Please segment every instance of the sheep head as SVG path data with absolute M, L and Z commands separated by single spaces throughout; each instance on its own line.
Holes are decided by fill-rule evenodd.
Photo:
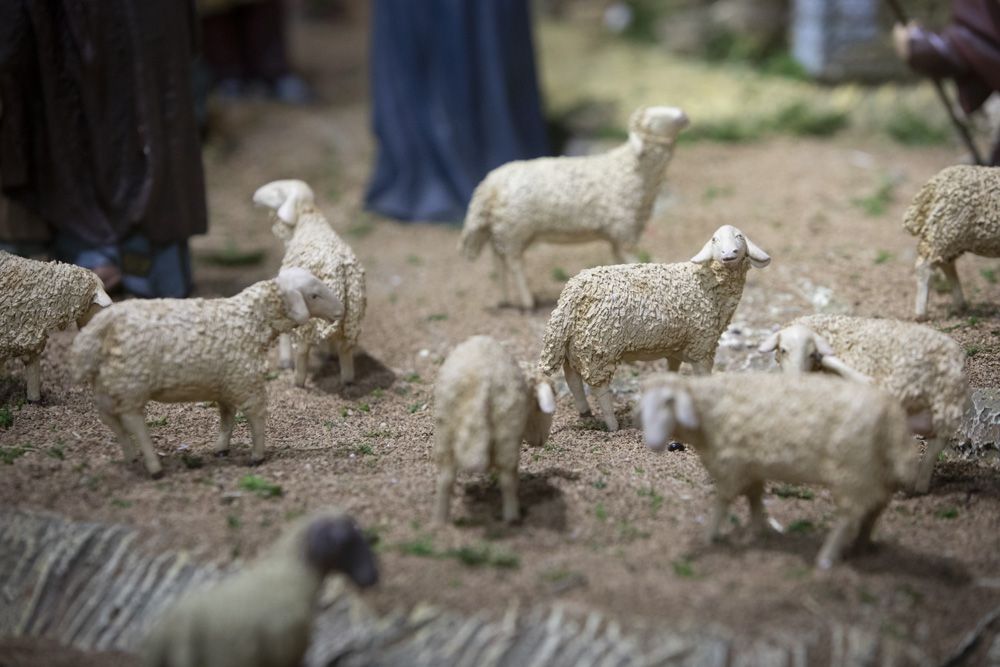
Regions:
M 304 539 L 305 555 L 306 561 L 322 574 L 333 573 L 341 573 L 347 576 L 358 586 L 364 588 L 376 584 L 378 580 L 378 570 L 374 554 L 365 536 L 352 518 L 345 515 L 327 515 L 315 519 L 307 526 Z
M 299 267 L 292 267 L 281 270 L 275 281 L 284 303 L 287 316 L 299 325 L 305 324 L 312 316 L 332 322 L 343 317 L 344 307 L 332 289 L 307 270 Z
M 279 220 L 290 226 L 295 226 L 303 209 L 314 204 L 314 193 L 304 181 L 292 179 L 272 181 L 259 188 L 253 195 L 254 204 L 272 209 Z
M 677 107 L 659 106 L 652 107 L 641 107 L 634 112 L 629 121 L 629 142 L 637 154 L 641 154 L 647 144 L 672 145 L 680 132 L 689 125 L 689 120 L 684 111 Z
M 850 380 L 866 384 L 872 384 L 872 378 L 854 369 L 837 357 L 831 345 L 821 336 L 804 325 L 792 325 L 772 334 L 758 347 L 758 351 L 764 353 L 773 351 L 777 362 L 785 373 L 792 374 L 824 370 L 840 375 Z
M 78 328 L 82 329 L 99 312 L 113 303 L 111 298 L 104 289 L 102 280 L 94 273 L 94 277 L 96 285 L 90 302 L 86 310 L 78 317 L 76 321 Z
M 693 401 L 687 390 L 681 386 L 669 382 L 665 384 L 652 384 L 643 392 L 638 405 L 639 419 L 647 447 L 656 452 L 661 452 L 679 428 L 690 431 L 699 428 L 700 422 Z
M 770 256 L 755 244 L 739 229 L 730 225 L 723 225 L 717 229 L 713 236 L 690 261 L 697 264 L 705 264 L 714 260 L 725 266 L 738 266 L 744 257 L 748 258 L 752 266 L 756 268 L 765 268 L 771 261 Z
M 531 405 L 529 409 L 529 416 L 525 428 L 524 439 L 530 446 L 537 447 L 543 446 L 548 438 L 556 406 L 554 389 L 550 379 L 539 373 L 529 379 L 529 384 L 531 391 Z

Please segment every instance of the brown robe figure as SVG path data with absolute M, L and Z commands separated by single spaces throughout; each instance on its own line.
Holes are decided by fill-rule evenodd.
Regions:
M 980 108 L 991 94 L 1000 90 L 1000 0 L 954 0 L 952 4 L 952 21 L 939 33 L 932 32 L 912 23 L 906 26 L 897 25 L 894 34 L 897 50 L 910 67 L 921 74 L 937 79 L 950 78 L 957 84 L 959 103 L 967 114 Z M 991 153 L 990 164 L 1000 166 L 1000 136 Z

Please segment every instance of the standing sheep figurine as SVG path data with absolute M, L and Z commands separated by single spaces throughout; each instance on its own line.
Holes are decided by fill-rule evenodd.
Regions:
M 776 359 L 784 372 L 792 374 L 825 370 L 859 382 L 873 382 L 898 399 L 907 413 L 911 431 L 927 439 L 927 445 L 914 488 L 917 493 L 927 493 L 936 457 L 958 429 L 969 400 L 969 387 L 964 371 L 966 353 L 950 336 L 923 325 L 903 321 L 832 315 L 814 315 L 794 320 L 791 325 L 773 334 L 760 345 L 760 352 L 774 351 Z
M 475 190 L 466 217 L 460 243 L 463 254 L 472 261 L 489 240 L 497 262 L 505 302 L 509 301 L 507 273 L 512 273 L 522 308 L 534 308 L 534 299 L 528 287 L 524 270 L 523 253 L 533 242 L 577 243 L 600 239 L 610 241 L 616 262 L 634 262 L 637 243 L 648 221 L 673 151 L 673 144 L 678 134 L 689 122 L 683 110 L 672 107 L 642 107 L 634 112 L 629 122 L 629 137 L 626 143 L 605 154 L 590 156 L 543 158 L 508 163 L 491 171 Z
M 359 587 L 365 588 L 377 584 L 378 574 L 375 558 L 362 532 L 351 518 L 338 512 L 325 512 L 301 521 L 290 529 L 268 552 L 241 571 L 208 588 L 188 593 L 157 620 L 140 649 L 145 667 L 299 667 L 308 648 L 319 589 L 328 574 L 339 573 L 347 576 Z
M 267 351 L 277 336 L 316 317 L 334 322 L 344 311 L 331 289 L 304 268 L 283 269 L 276 279 L 258 282 L 232 297 L 219 299 L 163 299 L 127 301 L 98 314 L 74 341 L 70 355 L 75 381 L 92 384 L 100 419 L 116 434 L 126 461 L 136 458 L 135 439 L 151 477 L 162 477 L 162 468 L 145 424 L 145 404 L 151 400 L 165 402 L 217 401 L 220 414 L 220 433 L 214 449 L 217 455 L 227 455 L 236 411 L 245 413 L 253 439 L 251 463 L 259 464 L 264 458 L 267 393 L 266 389 Z
M 711 371 L 719 338 L 729 323 L 741 298 L 749 267 L 764 268 L 770 263 L 770 257 L 734 226 L 724 225 L 716 231 L 711 240 L 688 262 L 669 264 L 640 264 L 605 266 L 583 271 L 567 282 L 547 325 L 539 366 L 549 376 L 562 367 L 580 415 L 591 414 L 583 385 L 584 381 L 593 389 L 609 432 L 619 429 L 609 387 L 618 362 L 667 358 L 670 370 L 676 371 L 685 360 L 701 375 Z
M 719 539 L 732 501 L 744 494 L 750 503 L 750 527 L 757 532 L 768 532 L 768 521 L 762 499 L 766 481 L 825 485 L 830 489 L 837 505 L 837 518 L 817 557 L 818 568 L 826 569 L 841 558 L 848 546 L 866 546 L 878 517 L 896 490 L 911 484 L 916 471 L 916 457 L 903 409 L 891 396 L 875 388 L 816 375 L 789 376 L 767 373 L 742 373 L 688 378 L 669 373 L 647 380 L 638 408 L 647 446 L 659 453 L 673 437 L 691 444 L 715 482 L 716 499 L 708 526 L 709 540 Z
M 300 387 L 305 386 L 310 346 L 315 345 L 333 345 L 337 348 L 341 382 L 347 384 L 355 381 L 354 356 L 366 307 L 365 272 L 352 250 L 336 233 L 315 205 L 313 191 L 301 180 L 279 180 L 264 185 L 254 193 L 253 203 L 273 209 L 274 223 L 272 229 L 276 237 L 285 242 L 286 249 L 281 268 L 300 267 L 307 269 L 331 288 L 344 306 L 344 316 L 333 324 L 315 318 L 288 334 L 282 334 L 279 343 L 280 365 L 285 368 L 294 367 L 295 384 Z M 292 342 L 295 346 L 294 362 L 292 356 Z
M 905 214 L 903 224 L 905 229 L 918 238 L 916 269 L 917 278 L 916 315 L 917 320 L 926 320 L 930 283 L 934 269 L 940 269 L 950 284 L 954 308 L 961 311 L 966 305 L 955 263 L 962 254 L 968 252 L 987 257 L 1000 257 L 1000 168 L 979 166 L 952 166 L 942 170 L 928 181 L 917 194 Z
M 435 431 L 434 455 L 438 466 L 437 491 L 434 520 L 439 523 L 447 522 L 450 510 L 450 499 L 457 470 L 483 472 L 492 467 L 498 472 L 503 505 L 502 518 L 508 522 L 516 521 L 520 514 L 517 494 L 519 457 L 522 440 L 535 447 L 543 446 L 548 437 L 555 406 L 554 390 L 548 379 L 536 373 L 527 378 L 513 357 L 494 339 L 487 336 L 475 336 L 458 345 L 449 355 L 441 367 L 434 387 Z
M 112 303 L 99 277 L 87 269 L 59 262 L 45 262 L 26 259 L 0 250 L 0 339 L 0 360 L 21 357 L 25 363 L 26 397 L 29 402 L 40 402 L 40 359 L 51 331 L 65 328 L 71 321 L 81 328 L 98 312 Z

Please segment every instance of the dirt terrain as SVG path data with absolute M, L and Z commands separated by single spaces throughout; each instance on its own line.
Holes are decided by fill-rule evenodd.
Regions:
M 125 464 L 109 430 L 98 421 L 88 390 L 71 385 L 65 363 L 73 331 L 53 336 L 43 361 L 43 404 L 24 406 L 20 363 L 0 367 L 0 397 L 11 422 L 0 430 L 0 503 L 78 518 L 134 524 L 206 559 L 249 558 L 304 511 L 335 504 L 353 513 L 378 539 L 384 578 L 367 600 L 379 611 L 426 602 L 473 612 L 561 600 L 573 608 L 596 608 L 622 618 L 655 619 L 675 627 L 717 625 L 747 637 L 802 632 L 833 620 L 866 625 L 943 658 L 1000 599 L 1000 478 L 996 459 L 964 461 L 951 451 L 939 464 L 928 496 L 896 496 L 876 530 L 877 550 L 822 573 L 811 567 L 834 512 L 827 492 L 772 484 L 764 502 L 788 534 L 755 541 L 743 532 L 747 508 L 735 506 L 730 540 L 706 547 L 702 534 L 713 491 L 710 480 L 691 450 L 654 455 L 644 447 L 630 417 L 638 380 L 666 364 L 639 363 L 620 366 L 614 386 L 621 431 L 612 434 L 576 415 L 561 376 L 558 414 L 547 446 L 521 454 L 521 525 L 507 527 L 499 519 L 499 490 L 489 477 L 462 476 L 457 486 L 451 527 L 434 530 L 429 524 L 433 495 L 431 391 L 436 369 L 451 347 L 471 335 L 485 332 L 507 342 L 519 359 L 536 359 L 547 317 L 567 276 L 612 258 L 606 245 L 540 246 L 528 252 L 529 283 L 542 304 L 531 314 L 498 305 L 499 292 L 487 257 L 469 264 L 456 253 L 458 228 L 372 219 L 358 205 L 374 149 L 368 132 L 363 31 L 328 24 L 302 34 L 303 53 L 323 54 L 303 63 L 325 98 L 316 108 L 286 109 L 262 102 L 216 110 L 223 127 L 206 151 L 212 221 L 210 235 L 195 242 L 198 294 L 223 296 L 275 273 L 282 253 L 265 213 L 250 206 L 252 190 L 273 178 L 298 177 L 311 183 L 336 229 L 350 242 L 368 271 L 368 305 L 356 386 L 341 387 L 335 361 L 316 358 L 306 389 L 292 387 L 290 372 L 275 372 L 269 386 L 271 411 L 266 464 L 249 469 L 249 431 L 238 423 L 231 458 L 216 461 L 210 454 L 219 415 L 209 404 L 150 405 L 147 416 L 167 477 L 150 481 L 138 464 Z M 735 224 L 774 257 L 771 267 L 750 272 L 743 300 L 719 351 L 719 371 L 770 366 L 754 349 L 771 327 L 814 310 L 906 318 L 912 316 L 914 240 L 899 226 L 907 202 L 926 179 L 957 159 L 955 147 L 904 148 L 876 135 L 847 132 L 827 140 L 778 137 L 747 144 L 689 143 L 678 146 L 657 211 L 641 242 L 653 261 L 685 261 L 723 224 Z M 967 257 L 958 263 L 972 309 L 960 316 L 948 314 L 947 295 L 932 293 L 932 325 L 950 333 L 966 348 L 972 386 L 997 386 L 1000 357 L 1000 260 Z M 261 262 L 243 266 L 220 266 L 261 252 Z

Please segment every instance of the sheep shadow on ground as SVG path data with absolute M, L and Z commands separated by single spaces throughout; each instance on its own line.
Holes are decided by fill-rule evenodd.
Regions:
M 499 301 L 483 309 L 487 312 L 496 315 L 506 311 L 515 311 L 524 312 L 527 314 L 542 314 L 547 315 L 554 309 L 557 304 L 557 298 L 547 297 L 539 297 L 535 294 L 535 304 L 532 310 L 526 311 L 518 302 L 508 301 Z
M 945 461 L 936 463 L 928 495 L 935 496 L 957 496 L 959 507 L 967 507 L 976 499 L 1000 500 L 1000 480 L 995 473 L 995 468 L 978 464 L 974 461 Z
M 541 473 L 519 473 L 518 495 L 521 511 L 521 525 L 542 528 L 563 533 L 567 528 L 566 504 L 563 491 L 552 483 L 553 478 L 573 481 L 579 478 L 579 474 L 560 468 L 551 468 Z M 492 476 L 483 476 L 461 485 L 463 492 L 463 501 L 467 514 L 460 522 L 466 525 L 485 526 L 494 535 L 501 538 L 505 533 L 505 526 L 500 516 L 502 501 L 499 486 Z
M 26 383 L 23 377 L 12 375 L 0 375 L 0 406 L 15 406 L 20 405 L 26 402 Z M 42 397 L 44 401 L 45 395 L 44 386 L 43 384 Z
M 314 369 L 310 374 L 312 382 L 317 390 L 330 394 L 337 394 L 348 399 L 357 399 L 369 394 L 376 389 L 387 390 L 396 379 L 395 373 L 378 360 L 364 352 L 358 352 L 355 356 L 355 381 L 347 386 L 340 381 L 340 364 L 336 355 L 311 355 L 310 368 Z

